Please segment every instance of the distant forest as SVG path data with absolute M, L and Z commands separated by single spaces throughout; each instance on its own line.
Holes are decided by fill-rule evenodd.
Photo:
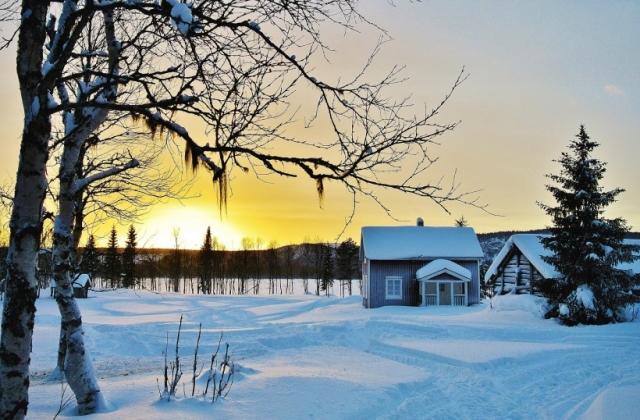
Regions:
M 209 233 L 200 250 L 176 248 L 137 248 L 135 230 L 129 230 L 125 247 L 117 247 L 118 240 L 112 235 L 109 247 L 97 248 L 92 237 L 78 252 L 76 272 L 90 273 L 94 287 L 103 288 L 125 287 L 184 293 L 223 294 L 294 294 L 294 281 L 301 281 L 304 293 L 327 294 L 331 290 L 341 295 L 352 295 L 354 284 L 360 288 L 361 271 L 359 261 L 359 246 L 350 238 L 338 244 L 320 243 L 309 243 L 257 249 L 255 242 L 249 240 L 243 241 L 243 250 L 219 250 Z M 484 253 L 483 269 L 488 266 L 510 236 L 519 233 L 547 233 L 544 229 L 522 231 L 503 231 L 477 234 Z M 51 277 L 51 258 L 47 249 L 40 252 L 38 277 L 42 288 L 48 287 Z M 5 247 L 0 249 L 0 268 L 4 273 Z M 640 232 L 629 233 L 628 238 L 640 239 Z M 336 292 L 334 286 L 337 281 L 339 287 Z
M 183 249 L 178 246 L 170 249 L 136 248 L 136 230 L 130 227 L 124 247 L 118 247 L 114 230 L 109 239 L 109 246 L 105 248 L 96 248 L 94 239 L 90 237 L 87 244 L 78 250 L 76 273 L 90 273 L 94 287 L 107 288 L 125 287 L 185 293 L 212 294 L 294 294 L 294 280 L 301 281 L 304 293 L 329 294 L 331 290 L 342 295 L 351 295 L 353 291 L 352 280 L 360 278 L 359 247 L 351 238 L 337 244 L 317 243 L 261 248 L 252 240 L 244 240 L 241 250 L 219 250 L 209 231 L 200 250 Z M 43 288 L 47 286 L 51 275 L 50 254 L 46 250 L 40 254 L 39 276 Z M 337 292 L 334 285 L 337 281 L 340 287 Z

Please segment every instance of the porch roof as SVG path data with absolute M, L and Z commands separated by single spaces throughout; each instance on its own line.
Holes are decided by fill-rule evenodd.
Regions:
M 417 270 L 416 275 L 416 279 L 419 281 L 425 281 L 436 280 L 434 278 L 442 274 L 447 274 L 457 279 L 464 281 L 471 281 L 472 275 L 469 270 L 452 261 L 444 259 L 436 259 Z

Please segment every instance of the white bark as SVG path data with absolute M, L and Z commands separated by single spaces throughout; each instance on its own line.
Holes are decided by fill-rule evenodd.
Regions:
M 25 19 L 18 36 L 17 70 L 25 119 L 23 129 L 10 228 L 11 232 L 7 261 L 6 292 L 3 307 L 2 330 L 0 341 L 0 418 L 21 419 L 25 417 L 28 405 L 29 367 L 36 298 L 38 289 L 36 277 L 36 259 L 39 248 L 42 225 L 41 216 L 47 184 L 46 167 L 48 156 L 48 144 L 51 128 L 48 116 L 35 107 L 33 103 L 47 103 L 47 92 L 41 88 L 41 67 L 45 35 L 46 3 L 35 0 L 24 0 L 21 8 L 31 10 L 31 14 Z
M 74 393 L 78 404 L 78 409 L 81 414 L 93 413 L 103 405 L 104 401 L 94 374 L 89 353 L 84 344 L 81 313 L 74 297 L 71 279 L 71 262 L 72 230 L 74 215 L 74 199 L 72 188 L 75 172 L 75 164 L 79 155 L 81 142 L 73 138 L 65 142 L 60 168 L 60 190 L 58 195 L 59 211 L 55 222 L 53 252 L 53 272 L 57 290 L 56 299 L 61 316 L 61 328 L 59 358 L 60 352 L 64 352 L 64 364 L 63 369 L 67 382 Z
M 72 279 L 72 258 L 74 251 L 73 233 L 75 214 L 75 195 L 92 182 L 111 176 L 138 165 L 137 161 L 133 160 L 129 164 L 106 171 L 93 178 L 76 179 L 76 167 L 79 162 L 83 145 L 89 137 L 106 119 L 109 110 L 103 109 L 76 110 L 73 116 L 69 110 L 64 119 L 66 135 L 60 165 L 58 201 L 59 208 L 55 222 L 53 240 L 53 272 L 57 290 L 56 299 L 61 316 L 61 327 L 57 369 L 63 371 L 67 382 L 75 395 L 80 414 L 94 413 L 104 406 L 104 399 L 99 387 L 93 368 L 89 352 L 85 345 L 81 313 L 73 294 Z M 117 75 L 117 65 L 118 49 L 113 29 L 112 12 L 104 12 L 106 38 L 109 45 L 109 74 Z M 112 80 L 100 94 L 107 100 L 113 100 L 117 94 L 116 83 Z M 68 96 L 62 85 L 58 87 L 62 101 L 67 100 Z M 88 99 L 81 90 L 75 99 L 79 102 Z

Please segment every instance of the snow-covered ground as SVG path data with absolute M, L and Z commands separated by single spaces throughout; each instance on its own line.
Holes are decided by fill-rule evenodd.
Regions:
M 344 299 L 309 296 L 202 296 L 123 291 L 91 293 L 89 299 L 81 301 L 88 344 L 111 411 L 90 418 L 167 419 L 213 418 L 240 419 L 480 418 L 638 418 L 640 406 L 640 322 L 597 327 L 564 327 L 536 315 L 539 303 L 527 296 L 504 296 L 491 307 L 486 304 L 463 308 L 388 307 L 370 310 L 362 309 L 359 296 Z M 174 338 L 180 313 L 185 315 L 181 354 L 192 355 L 198 323 L 202 323 L 205 332 L 200 351 L 204 361 L 213 348 L 222 329 L 240 368 L 228 399 L 216 404 L 195 400 L 159 401 L 156 379 L 162 380 L 162 357 L 167 331 Z M 61 385 L 44 380 L 55 363 L 59 320 L 55 303 L 49 296 L 39 299 L 32 361 L 34 376 L 31 388 L 29 418 L 52 418 L 58 409 Z M 190 381 L 189 361 L 185 360 L 185 380 Z M 72 415 L 70 408 L 61 417 Z

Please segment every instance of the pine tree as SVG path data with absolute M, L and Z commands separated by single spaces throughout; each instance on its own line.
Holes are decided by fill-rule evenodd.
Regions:
M 105 261 L 105 270 L 106 278 L 109 279 L 111 288 L 118 287 L 120 282 L 120 260 L 118 250 L 118 243 L 117 232 L 114 225 L 111 229 Z
M 592 153 L 599 143 L 592 141 L 581 125 L 579 133 L 569 146 L 569 152 L 563 152 L 558 162 L 562 167 L 559 175 L 546 175 L 556 185 L 547 185 L 547 190 L 551 192 L 557 204 L 553 206 L 539 204 L 552 219 L 551 235 L 542 240 L 544 246 L 553 252 L 552 256 L 545 257 L 546 261 L 554 265 L 563 278 L 541 284 L 541 289 L 548 299 L 551 306 L 548 316 L 556 316 L 569 325 L 582 324 L 601 324 L 621 320 L 620 312 L 632 299 L 630 292 L 632 277 L 615 267 L 618 263 L 634 261 L 634 247 L 624 245 L 623 240 L 629 230 L 623 218 L 608 219 L 604 217 L 604 211 L 624 190 L 619 187 L 606 192 L 600 184 L 606 170 L 606 163 L 592 157 Z
M 136 283 L 136 264 L 137 238 L 137 234 L 134 226 L 132 224 L 128 231 L 126 243 L 122 258 L 122 268 L 124 276 L 124 287 L 133 287 Z
M 458 227 L 466 227 L 468 226 L 468 222 L 463 215 L 460 218 L 455 220 L 455 226 Z
M 204 242 L 199 254 L 200 276 L 200 290 L 204 293 L 208 294 L 212 293 L 211 281 L 213 276 L 213 247 L 211 230 L 208 226 L 205 236 Z
M 350 237 L 348 239 L 340 243 L 336 251 L 336 261 L 337 277 L 342 281 L 346 281 L 350 296 L 352 294 L 351 281 L 357 275 L 358 259 L 359 248 L 355 242 Z
M 334 264 L 333 251 L 331 245 L 325 244 L 327 245 L 321 245 L 321 251 L 322 255 L 321 264 L 321 281 L 320 286 L 322 291 L 324 291 L 326 296 L 329 296 L 329 288 L 333 285 L 334 281 Z
M 93 234 L 91 234 L 88 239 L 83 251 L 81 263 L 80 267 L 83 273 L 89 274 L 92 280 L 95 276 L 98 268 L 98 255 L 95 242 L 95 238 Z

